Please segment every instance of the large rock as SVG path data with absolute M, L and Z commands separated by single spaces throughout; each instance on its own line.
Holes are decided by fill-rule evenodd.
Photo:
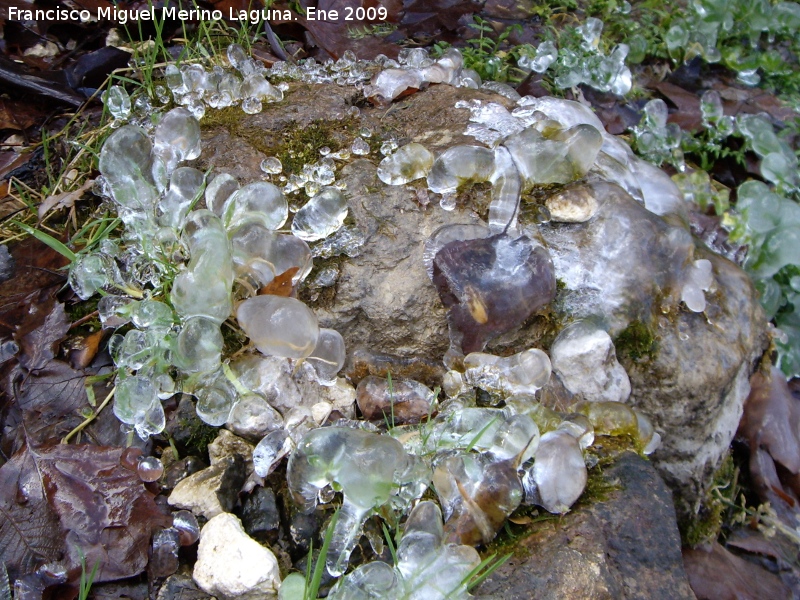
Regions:
M 238 518 L 228 513 L 222 513 L 211 519 L 201 531 L 197 557 L 193 573 L 194 580 L 202 590 L 219 598 L 249 600 L 262 600 L 277 597 L 277 592 L 281 582 L 278 561 L 272 552 L 248 536 L 245 532 Z
M 530 533 L 508 548 L 502 548 L 500 552 L 513 551 L 514 555 L 474 591 L 478 600 L 503 600 L 511 598 L 606 600 L 644 599 L 655 600 L 694 599 L 683 565 L 680 542 L 670 492 L 649 462 L 632 453 L 624 453 L 612 468 L 604 471 L 608 481 L 619 480 L 619 489 L 610 492 L 605 499 L 581 505 L 561 520 L 549 520 L 532 525 Z
M 713 254 L 693 239 L 685 222 L 685 210 L 664 173 L 641 180 L 616 162 L 616 180 L 664 216 L 655 214 L 617 185 L 598 180 L 600 168 L 590 172 L 587 192 L 597 201 L 597 211 L 587 222 L 535 224 L 536 203 L 522 205 L 519 224 L 526 234 L 542 242 L 551 253 L 560 285 L 558 296 L 549 313 L 529 318 L 522 326 L 490 342 L 486 351 L 506 355 L 532 347 L 548 348 L 560 330 L 579 318 L 597 322 L 614 340 L 637 324 L 657 341 L 648 357 L 617 350 L 618 359 L 627 371 L 632 390 L 628 401 L 650 416 L 664 443 L 652 460 L 675 492 L 681 514 L 692 515 L 704 493 L 704 485 L 729 445 L 740 416 L 752 365 L 765 348 L 765 321 L 750 280 L 736 265 Z M 317 261 L 319 269 L 335 265 L 340 273 L 334 288 L 307 298 L 323 326 L 335 328 L 343 335 L 350 355 L 359 347 L 400 356 L 397 370 L 382 364 L 383 371 L 400 372 L 404 360 L 440 361 L 449 344 L 446 313 L 422 263 L 424 241 L 441 225 L 485 223 L 490 191 L 481 185 L 459 195 L 457 209 L 447 212 L 438 207 L 438 196 L 424 192 L 424 180 L 404 186 L 385 186 L 375 175 L 380 156 L 372 155 L 352 161 L 337 172 L 337 179 L 346 183 L 350 217 L 367 239 L 358 257 L 341 257 Z M 235 126 L 215 126 L 203 134 L 213 153 L 201 157 L 197 167 L 221 169 L 234 173 L 243 184 L 262 177 L 257 164 L 280 143 L 287 128 L 302 128 L 318 120 L 329 124 L 340 148 L 350 144 L 356 131 L 345 115 L 353 97 L 338 87 L 297 85 L 287 93 L 285 102 L 267 106 L 259 116 L 238 115 Z M 465 135 L 470 111 L 453 108 L 457 101 L 477 99 L 512 106 L 508 99 L 488 92 L 438 85 L 405 99 L 388 109 L 362 108 L 361 122 L 391 133 L 401 143 L 416 141 L 436 153 L 457 144 L 475 144 L 475 139 Z M 703 258 L 712 261 L 714 285 L 705 295 L 707 305 L 704 313 L 689 312 L 681 302 L 681 290 L 693 261 Z M 628 161 L 630 152 L 609 136 L 600 155 Z M 567 126 L 590 121 L 595 117 L 574 102 L 570 107 Z M 558 119 L 559 100 L 544 106 Z M 542 189 L 528 197 L 538 202 L 549 193 Z

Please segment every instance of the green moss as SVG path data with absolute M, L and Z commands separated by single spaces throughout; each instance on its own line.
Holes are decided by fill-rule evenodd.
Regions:
M 216 438 L 218 434 L 218 428 L 209 425 L 205 423 L 198 418 L 194 419 L 181 421 L 181 426 L 187 428 L 189 432 L 189 436 L 185 443 L 187 454 L 202 457 L 207 457 L 208 453 L 208 447 Z
M 615 348 L 618 355 L 627 357 L 634 361 L 642 359 L 649 361 L 653 359 L 657 351 L 657 338 L 647 325 L 641 321 L 635 320 L 630 323 L 614 340 Z
M 697 514 L 679 521 L 678 525 L 683 545 L 693 547 L 716 540 L 723 528 L 726 509 L 725 499 L 723 495 L 715 494 L 713 490 L 726 490 L 735 495 L 735 480 L 737 476 L 737 470 L 730 452 L 722 462 L 712 478 L 712 483 L 703 501 Z M 735 499 L 729 498 L 730 503 Z

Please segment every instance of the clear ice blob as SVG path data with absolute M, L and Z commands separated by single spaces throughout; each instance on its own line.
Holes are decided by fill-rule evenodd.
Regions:
M 110 87 L 102 96 L 103 103 L 113 118 L 124 121 L 130 116 L 131 110 L 131 101 L 128 93 L 123 87 L 114 85 Z
M 223 207 L 223 222 L 228 230 L 233 230 L 242 225 L 250 222 L 257 223 L 268 229 L 278 229 L 285 223 L 288 216 L 288 204 L 280 189 L 276 186 L 268 182 L 255 182 L 244 186 L 230 196 Z
M 541 350 L 537 349 L 530 349 L 505 358 L 479 352 L 471 353 L 464 358 L 464 378 L 468 384 L 503 396 L 518 394 L 533 394 L 544 386 L 550 378 L 551 370 L 550 358 Z
M 223 345 L 223 339 L 219 323 L 201 316 L 189 317 L 184 323 L 176 339 L 173 355 L 174 364 L 184 372 L 189 373 L 205 372 L 215 370 L 219 367 Z
M 69 271 L 69 283 L 75 293 L 83 300 L 88 299 L 99 290 L 114 282 L 115 265 L 112 259 L 105 254 L 95 253 L 78 254 L 78 256 Z
M 340 190 L 333 187 L 325 187 L 296 213 L 293 220 L 291 230 L 294 235 L 307 242 L 323 239 L 331 235 L 341 227 L 348 212 L 347 202 Z
M 567 512 L 584 491 L 588 478 L 588 474 L 578 440 L 567 431 L 557 430 L 543 434 L 540 440 L 533 466 L 527 469 L 523 477 L 526 503 L 539 505 L 549 512 L 559 514 Z
M 198 522 L 196 518 L 191 511 L 185 510 L 180 510 L 172 514 L 173 522 L 173 527 L 178 530 L 179 534 L 180 546 L 189 546 L 195 543 L 199 538 L 200 530 Z
M 266 355 L 290 358 L 305 358 L 311 355 L 317 345 L 319 337 L 319 327 L 313 311 L 300 301 L 292 298 L 269 295 L 263 295 L 247 299 L 239 305 L 236 313 L 239 324 L 259 351 Z
M 488 148 L 464 145 L 449 148 L 437 157 L 432 166 L 427 178 L 428 189 L 436 193 L 449 193 L 456 192 L 460 186 L 470 183 L 489 181 L 495 169 L 494 152 Z
M 397 151 L 383 159 L 378 167 L 377 172 L 379 178 L 388 185 L 403 185 L 420 178 L 427 176 L 433 164 L 434 158 L 432 153 L 420 144 L 412 142 L 401 147 Z
M 104 178 L 112 197 L 117 204 L 125 209 L 138 213 L 146 214 L 154 207 L 158 194 L 152 171 L 153 164 L 151 153 L 153 147 L 149 137 L 141 128 L 129 125 L 118 129 L 107 138 L 100 153 L 99 162 L 99 169 Z
M 391 383 L 383 377 L 369 376 L 361 380 L 356 389 L 356 400 L 364 418 L 368 420 L 376 420 L 386 424 L 390 427 L 408 424 L 418 423 L 428 417 L 435 411 L 436 399 L 433 391 L 423 384 L 414 380 L 402 378 L 392 379 Z
M 155 154 L 161 158 L 170 172 L 180 162 L 194 159 L 200 156 L 201 149 L 200 138 L 200 127 L 199 122 L 190 111 L 184 108 L 175 108 L 166 113 L 159 122 L 155 130 L 153 145 Z
M 158 480 L 163 475 L 164 471 L 163 465 L 159 459 L 155 457 L 150 456 L 142 459 L 137 466 L 137 473 L 142 481 L 147 482 L 153 482 Z
M 346 352 L 344 340 L 338 332 L 332 329 L 320 328 L 317 344 L 313 351 L 306 360 L 313 368 L 314 378 L 322 385 L 330 386 L 335 384 L 338 373 L 343 366 L 346 358 Z
M 333 534 L 326 563 L 329 573 L 338 576 L 346 570 L 348 560 L 364 522 L 371 511 L 384 505 L 397 494 L 401 485 L 419 478 L 416 458 L 407 454 L 400 443 L 390 437 L 357 429 L 338 427 L 327 427 L 312 430 L 301 439 L 290 459 L 287 471 L 287 483 L 294 499 L 308 511 L 316 505 L 320 490 L 329 485 L 337 485 L 343 493 L 343 503 Z
M 236 178 L 229 174 L 225 173 L 220 173 L 214 177 L 206 187 L 204 197 L 205 197 L 206 207 L 220 217 L 222 217 L 225 203 L 240 187 Z

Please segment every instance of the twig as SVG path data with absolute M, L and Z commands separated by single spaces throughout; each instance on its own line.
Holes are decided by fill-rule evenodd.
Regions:
M 89 416 L 80 424 L 67 434 L 61 441 L 62 444 L 67 444 L 72 437 L 81 431 L 93 421 L 95 420 L 104 407 L 108 404 L 115 394 L 116 385 L 111 391 L 93 414 Z

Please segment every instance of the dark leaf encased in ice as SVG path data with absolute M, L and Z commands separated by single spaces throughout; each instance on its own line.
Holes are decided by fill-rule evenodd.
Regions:
M 534 313 L 549 304 L 555 297 L 556 283 L 553 265 L 547 250 L 524 236 L 515 239 L 505 232 L 487 238 L 455 241 L 444 246 L 435 256 L 433 267 L 433 281 L 444 305 L 449 309 L 448 316 L 453 343 L 460 343 L 462 353 L 481 351 L 489 340 L 518 326 Z

